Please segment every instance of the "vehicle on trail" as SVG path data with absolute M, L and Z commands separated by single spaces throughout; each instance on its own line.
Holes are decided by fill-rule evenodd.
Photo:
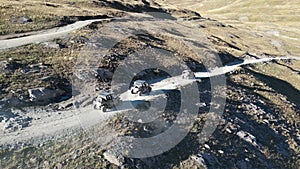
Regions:
M 138 94 L 140 96 L 143 94 L 149 94 L 152 90 L 152 89 L 148 83 L 146 81 L 142 80 L 137 80 L 137 82 L 136 80 L 131 88 L 131 94 Z
M 193 72 L 190 70 L 185 70 L 182 72 L 182 76 L 181 74 L 182 79 L 195 79 L 195 75 L 194 72 Z
M 102 111 L 102 112 L 106 112 L 109 109 L 111 109 L 115 107 L 115 103 L 116 105 L 119 101 L 119 97 L 115 96 L 113 92 L 102 92 L 104 93 L 100 93 L 95 100 L 93 104 L 94 105 L 94 109 L 98 109 Z

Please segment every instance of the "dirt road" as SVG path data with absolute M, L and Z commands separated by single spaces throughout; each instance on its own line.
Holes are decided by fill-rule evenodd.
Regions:
M 57 28 L 50 29 L 38 34 L 31 35 L 23 37 L 10 39 L 4 40 L 0 40 L 0 50 L 2 50 L 17 47 L 34 43 L 39 43 L 52 40 L 58 38 L 60 38 L 68 34 L 69 33 L 84 27 L 92 23 L 101 21 L 106 20 L 110 20 L 108 19 L 92 19 L 94 20 L 79 21 L 69 25 Z
M 121 113 L 129 109 L 125 110 L 114 111 L 106 113 L 102 113 L 98 110 L 93 110 L 92 105 L 78 110 L 63 111 L 58 113 L 52 113 L 51 116 L 44 117 L 37 120 L 33 120 L 30 126 L 22 130 L 10 133 L 0 133 L 0 144 L 11 144 L 19 142 L 25 142 L 29 140 L 33 140 L 36 138 L 41 138 L 55 136 L 69 129 L 79 129 L 83 126 L 88 127 L 104 121 L 108 119 L 112 116 L 118 113 Z M 94 22 L 102 21 L 106 19 L 97 19 L 93 20 L 79 21 L 78 22 L 65 26 L 44 31 L 40 33 L 24 37 L 4 40 L 0 40 L 0 50 L 12 48 L 28 44 L 38 43 L 55 39 L 63 36 L 73 31 L 86 26 Z M 214 69 L 207 72 L 196 72 L 195 75 L 197 79 L 205 78 L 209 78 L 213 76 L 222 75 L 235 70 L 241 66 L 246 65 L 267 62 L 274 60 L 300 60 L 300 57 L 292 56 L 285 57 L 280 57 L 245 60 L 243 62 L 235 63 Z M 193 81 L 183 81 L 179 75 L 178 77 L 174 77 L 152 84 L 154 91 L 168 89 L 176 89 L 178 85 L 182 86 L 187 85 Z M 128 93 L 122 95 L 122 101 L 131 101 L 135 98 L 131 96 L 128 97 Z M 144 99 L 156 99 L 155 94 L 150 96 L 144 97 Z
M 54 114 L 48 117 L 44 117 L 39 120 L 34 120 L 29 127 L 23 129 L 23 130 L 10 133 L 4 133 L 0 134 L 0 144 L 10 144 L 19 142 L 23 142 L 29 140 L 33 140 L 36 138 L 46 138 L 53 137 L 62 133 L 70 129 L 79 129 L 83 127 L 87 128 L 105 121 L 114 115 L 130 110 L 132 107 L 124 105 L 123 110 L 113 111 L 107 113 L 103 113 L 98 110 L 93 109 L 92 105 L 76 110 L 64 111 Z M 294 57 L 265 58 L 260 59 L 246 60 L 241 63 L 226 66 L 214 69 L 209 72 L 195 72 L 196 78 L 208 78 L 214 76 L 225 74 L 234 70 L 241 66 L 246 65 L 267 62 L 274 60 L 284 60 L 289 59 L 296 60 L 300 60 L 300 57 Z M 154 91 L 170 89 L 175 89 L 179 86 L 184 86 L 190 84 L 195 80 L 182 80 L 180 76 L 175 77 L 171 77 L 156 83 L 152 84 Z M 121 101 L 125 102 L 135 100 L 136 98 L 130 95 L 130 92 L 126 92 L 121 95 Z M 152 100 L 156 99 L 157 95 L 153 94 L 149 96 L 138 97 L 138 99 Z

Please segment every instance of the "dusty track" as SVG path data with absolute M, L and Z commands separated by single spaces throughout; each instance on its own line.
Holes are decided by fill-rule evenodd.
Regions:
M 26 142 L 30 140 L 32 141 L 36 138 L 50 138 L 63 133 L 70 129 L 79 129 L 84 126 L 86 128 L 101 123 L 105 121 L 114 115 L 128 111 L 125 107 L 123 110 L 113 111 L 107 113 L 103 113 L 98 110 L 94 110 L 91 105 L 77 110 L 73 110 L 61 112 L 57 115 L 56 113 L 49 117 L 46 117 L 40 120 L 36 120 L 28 127 L 23 130 L 15 132 L 0 135 L 0 144 L 11 144 L 19 142 Z M 285 60 L 289 59 L 296 60 L 300 60 L 300 57 L 295 57 L 292 56 L 288 57 L 283 57 L 267 58 L 248 60 L 242 61 L 244 62 L 213 69 L 209 72 L 195 72 L 196 78 L 209 78 L 213 76 L 221 75 L 233 71 L 243 65 L 255 64 L 272 61 L 273 60 Z M 175 89 L 179 86 L 184 86 L 189 84 L 193 82 L 193 80 L 181 80 L 180 76 L 172 77 L 156 83 L 152 84 L 154 90 L 171 89 Z M 135 99 L 133 96 L 130 96 L 129 92 L 121 94 L 121 101 L 131 101 Z M 139 99 L 143 99 L 147 100 L 156 99 L 156 95 L 151 95 L 149 96 L 139 97 Z
M 103 122 L 108 119 L 112 116 L 118 113 L 121 113 L 129 110 L 123 110 L 115 111 L 107 113 L 102 113 L 98 110 L 94 110 L 91 106 L 89 106 L 79 110 L 81 111 L 76 110 L 60 112 L 60 114 L 53 113 L 50 117 L 44 117 L 40 120 L 34 120 L 30 126 L 20 131 L 9 133 L 3 134 L 5 133 L 0 134 L 0 144 L 11 144 L 19 142 L 25 142 L 29 140 L 40 137 L 41 138 L 49 137 L 57 135 L 69 129 L 80 129 L 84 125 L 92 125 Z M 38 43 L 55 39 L 66 35 L 71 32 L 84 27 L 94 22 L 102 21 L 108 19 L 96 19 L 92 20 L 80 21 L 66 26 L 43 31 L 37 34 L 30 35 L 25 37 L 4 40 L 0 40 L 0 50 L 8 49 L 34 43 Z M 235 63 L 221 67 L 213 69 L 208 72 L 196 72 L 195 74 L 196 78 L 209 78 L 213 76 L 223 75 L 236 69 L 244 65 L 254 64 L 272 61 L 273 60 L 300 60 L 300 57 L 290 56 L 285 57 L 263 58 L 262 59 L 244 60 L 243 62 Z M 177 85 L 183 86 L 188 84 L 193 81 L 182 81 L 180 77 L 173 77 L 156 83 L 152 84 L 155 90 L 168 89 L 176 89 Z M 135 98 L 132 97 L 123 97 L 123 101 L 129 101 Z M 155 95 L 151 96 L 144 97 L 144 99 L 155 99 Z M 85 119 L 80 119 L 83 112 Z M 87 122 L 86 124 L 82 124 L 82 122 Z M 175 81 L 177 83 L 171 83 Z
M 110 20 L 108 19 L 92 19 L 94 20 L 79 21 L 69 25 L 57 28 L 55 28 L 43 31 L 42 33 L 31 35 L 23 37 L 10 39 L 0 41 L 0 50 L 3 50 L 11 48 L 17 47 L 34 43 L 39 43 L 51 40 L 58 38 L 60 38 L 68 34 L 69 33 L 84 27 L 92 23 L 101 21 L 106 20 Z

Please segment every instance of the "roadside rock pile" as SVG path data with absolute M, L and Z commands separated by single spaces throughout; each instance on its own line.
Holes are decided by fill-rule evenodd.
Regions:
M 21 130 L 24 128 L 29 126 L 32 120 L 32 118 L 25 116 L 16 116 L 18 117 L 13 117 L 9 118 L 5 117 L 0 117 L 1 123 L 4 123 L 3 128 L 2 127 L 3 132 L 8 133 L 16 131 Z
M 14 16 L 12 18 L 11 16 L 10 22 L 14 24 L 24 24 L 28 23 L 33 22 L 33 20 L 27 16 L 22 16 L 18 17 Z
M 42 44 L 42 45 L 48 48 L 59 49 L 63 48 L 64 46 L 58 43 L 54 42 L 45 42 L 43 43 Z
M 49 101 L 50 100 L 55 99 L 55 98 L 64 94 L 64 91 L 63 91 L 59 89 L 53 89 L 42 87 L 41 88 L 29 89 L 28 91 L 30 99 L 30 101 L 41 102 Z
M 7 70 L 8 66 L 8 62 L 6 61 L 0 61 L 0 72 L 2 72 L 6 70 Z

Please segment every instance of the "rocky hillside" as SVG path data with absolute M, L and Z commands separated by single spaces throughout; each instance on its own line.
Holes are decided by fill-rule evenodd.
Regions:
M 168 103 L 164 113 L 153 123 L 140 124 L 132 121 L 124 114 L 117 114 L 90 130 L 84 130 L 79 127 L 67 128 L 69 119 L 75 119 L 80 112 L 76 112 L 78 107 L 87 107 L 91 105 L 95 95 L 83 96 L 74 91 L 74 80 L 79 81 L 83 78 L 74 73 L 77 65 L 82 56 L 82 51 L 89 47 L 93 47 L 101 43 L 93 41 L 94 36 L 109 24 L 119 20 L 120 24 L 137 17 L 154 21 L 141 29 L 150 29 L 152 25 L 157 26 L 157 30 L 142 33 L 128 37 L 119 42 L 95 63 L 90 63 L 97 66 L 94 80 L 95 86 L 86 88 L 94 93 L 114 88 L 111 83 L 113 74 L 128 56 L 139 50 L 155 48 L 167 51 L 195 72 L 208 71 L 207 64 L 211 60 L 196 54 L 178 39 L 188 39 L 182 32 L 199 34 L 206 41 L 200 42 L 189 39 L 192 44 L 198 48 L 208 50 L 218 55 L 223 66 L 244 62 L 242 60 L 284 56 L 299 56 L 299 2 L 293 1 L 282 4 L 277 1 L 265 1 L 259 0 L 251 1 L 200 1 L 124 0 L 65 0 L 61 1 L 51 0 L 20 1 L 2 0 L 0 4 L 1 15 L 0 20 L 0 41 L 40 34 L 51 28 L 61 27 L 80 21 L 95 19 L 101 19 L 73 32 L 51 40 L 8 49 L 0 51 L 0 143 L 0 168 L 172 168 L 285 168 L 296 169 L 300 167 L 299 153 L 300 133 L 299 127 L 300 117 L 300 61 L 291 60 L 275 61 L 243 66 L 225 75 L 226 79 L 226 102 L 222 119 L 214 132 L 207 141 L 201 143 L 201 132 L 208 117 L 211 100 L 215 95 L 211 91 L 211 80 L 205 77 L 197 84 L 200 95 L 199 99 L 203 104 L 199 109 L 197 117 L 189 133 L 178 145 L 160 155 L 140 159 L 127 157 L 119 154 L 109 153 L 114 140 L 104 145 L 96 143 L 94 137 L 110 137 L 112 129 L 118 133 L 111 138 L 126 136 L 140 138 L 155 136 L 174 124 L 178 115 L 181 93 L 177 90 L 166 91 Z M 137 75 L 136 79 L 154 80 L 166 78 L 170 76 L 161 70 L 153 69 Z M 47 132 L 42 130 L 49 123 L 49 131 L 55 130 L 54 121 L 64 120 L 65 129 L 55 131 L 53 135 L 42 134 Z M 23 140 L 17 137 L 27 133 L 32 128 L 36 129 L 31 137 Z M 119 38 L 117 34 L 110 33 L 103 35 L 112 40 Z M 175 21 L 175 27 L 158 21 Z M 162 62 L 167 66 L 171 66 L 171 62 Z M 74 96 L 82 97 L 74 102 Z

